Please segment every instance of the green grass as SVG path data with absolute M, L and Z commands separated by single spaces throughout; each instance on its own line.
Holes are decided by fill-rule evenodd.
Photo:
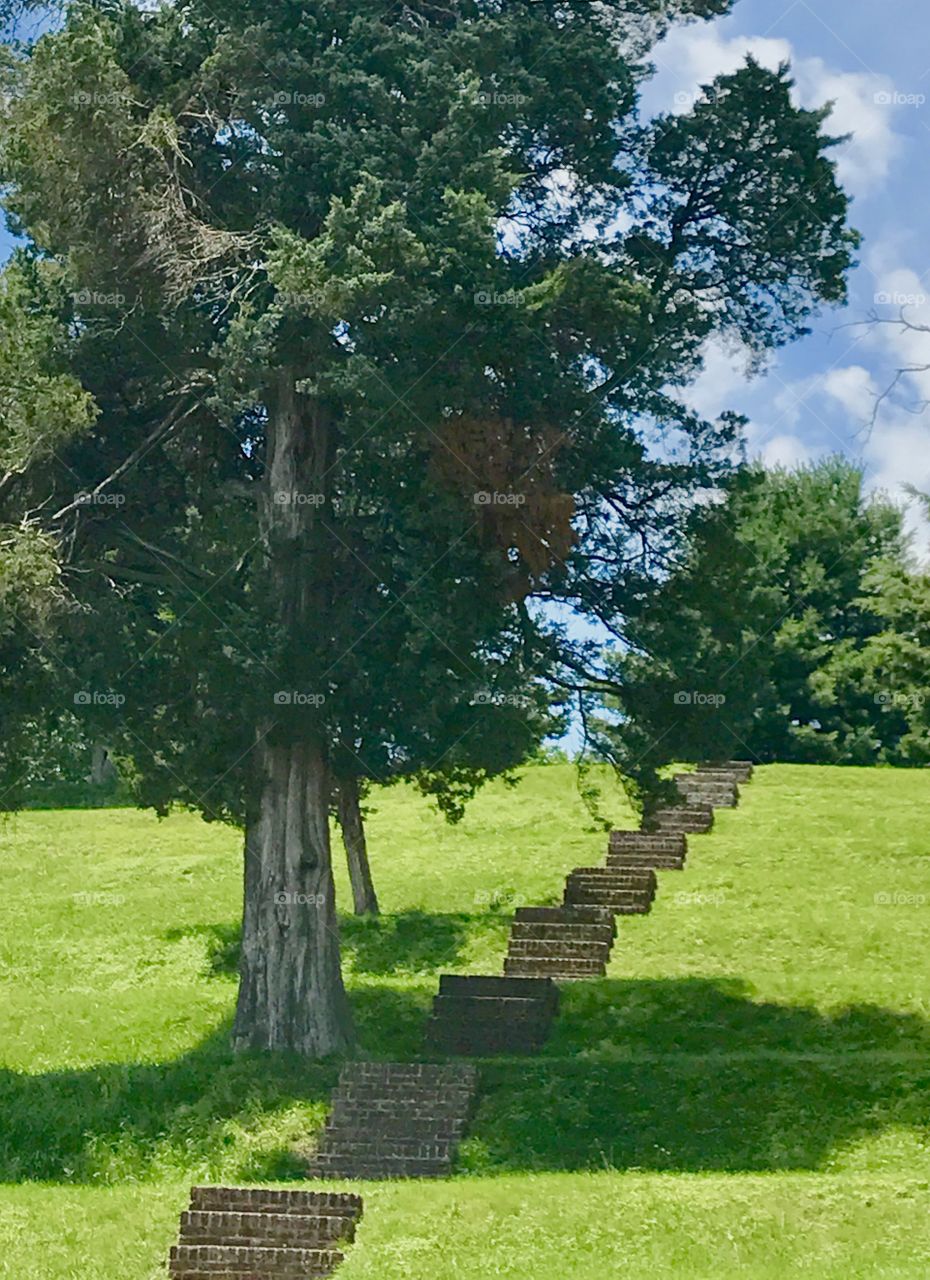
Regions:
M 540 1058 L 486 1065 L 479 1110 L 456 1178 L 430 1185 L 367 1185 L 365 1226 L 341 1274 L 346 1280 L 557 1279 L 704 1277 L 925 1277 L 930 1271 L 930 978 L 926 961 L 930 900 L 925 774 L 916 771 L 775 767 L 758 771 L 738 811 L 719 813 L 714 834 L 693 838 L 687 871 L 665 874 L 651 915 L 622 921 L 608 980 L 568 987 L 556 1033 Z M 237 834 L 180 813 L 163 822 L 127 809 L 28 812 L 0 826 L 0 1278 L 155 1280 L 192 1180 L 280 1181 L 300 1177 L 299 1151 L 321 1126 L 339 1065 L 230 1057 L 227 1036 L 235 995 L 236 926 L 241 890 Z M 364 1055 L 391 1058 L 422 1054 L 422 1027 L 441 971 L 499 972 L 513 903 L 556 901 L 568 869 L 602 862 L 605 842 L 579 799 L 569 766 L 529 768 L 517 790 L 491 786 L 456 829 L 447 827 L 420 798 L 399 788 L 378 795 L 369 825 L 374 868 L 385 916 L 379 921 L 344 920 L 346 968 Z M 610 785 L 603 804 L 615 823 L 630 822 L 622 797 Z

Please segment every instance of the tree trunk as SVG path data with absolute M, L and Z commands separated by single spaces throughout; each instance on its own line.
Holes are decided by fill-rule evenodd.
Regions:
M 379 915 L 379 906 L 372 878 L 360 802 L 359 785 L 358 779 L 353 776 L 338 779 L 338 816 L 347 858 L 356 915 Z
M 351 1016 L 342 978 L 329 838 L 329 770 L 322 749 L 305 744 L 270 746 L 266 740 L 257 747 L 265 776 L 255 821 L 247 830 L 245 852 L 245 900 L 240 986 L 233 1042 L 237 1049 L 292 1050 L 316 1058 L 344 1051 L 352 1040 Z
M 331 429 L 325 409 L 298 392 L 293 371 L 282 371 L 269 397 L 265 483 L 260 512 L 266 583 L 285 646 L 279 658 L 280 689 L 269 697 L 269 714 L 257 727 L 255 754 L 256 778 L 246 827 L 243 932 L 239 995 L 233 1037 L 236 1050 L 291 1050 L 316 1058 L 344 1052 L 353 1040 L 351 1013 L 342 979 L 329 832 L 331 789 L 328 727 L 322 676 L 333 659 L 325 648 L 333 589 L 326 519 L 326 478 L 331 466 Z

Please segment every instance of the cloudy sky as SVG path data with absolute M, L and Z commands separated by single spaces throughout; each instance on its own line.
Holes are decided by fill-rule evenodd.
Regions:
M 930 409 L 930 371 L 905 374 L 876 411 L 876 398 L 892 386 L 898 368 L 930 365 L 930 39 L 930 7 L 922 0 L 739 0 L 731 18 L 677 29 L 655 53 L 658 74 L 645 96 L 648 109 L 685 109 L 699 85 L 739 66 L 748 52 L 766 66 L 792 63 L 798 100 L 807 107 L 832 102 L 831 132 L 852 136 L 836 153 L 841 179 L 854 198 L 853 223 L 865 236 L 846 309 L 821 316 L 809 337 L 779 353 L 766 375 L 747 382 L 738 356 L 715 347 L 708 350 L 704 374 L 690 395 L 696 406 L 709 415 L 733 407 L 750 417 L 749 450 L 769 463 L 796 463 L 838 450 L 863 462 L 870 484 L 902 497 L 902 483 L 930 491 Z M 927 333 L 903 331 L 898 325 L 859 325 L 871 315 L 894 320 L 903 308 L 908 321 L 929 327 Z M 930 531 L 913 510 L 911 520 L 921 555 L 930 555 Z
M 655 53 L 658 74 L 648 87 L 644 104 L 648 111 L 685 110 L 700 85 L 741 64 L 748 52 L 772 68 L 787 59 L 793 66 L 799 101 L 808 107 L 833 102 L 832 131 L 852 136 L 837 152 L 841 178 L 854 198 L 853 221 L 865 237 L 846 310 L 821 316 L 810 336 L 779 354 L 765 375 L 748 382 L 737 354 L 716 348 L 707 350 L 705 371 L 690 395 L 696 407 L 710 416 L 730 407 L 748 415 L 750 452 L 772 464 L 801 462 L 838 450 L 863 462 L 871 485 L 901 496 L 904 482 L 930 492 L 930 411 L 921 407 L 930 400 L 930 353 L 930 256 L 927 227 L 930 216 L 930 17 L 927 0 L 739 0 L 731 18 L 677 29 Z M 911 519 L 920 553 L 930 557 L 930 530 L 913 507 Z M 893 324 L 863 324 L 871 315 L 893 321 L 903 309 L 908 319 L 929 332 L 906 331 Z M 918 366 L 918 371 L 903 375 L 876 411 L 876 399 L 893 385 L 898 368 Z M 10 239 L 0 231 L 0 259 L 9 250 Z

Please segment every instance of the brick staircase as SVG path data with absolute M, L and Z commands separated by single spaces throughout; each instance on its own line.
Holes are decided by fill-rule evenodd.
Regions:
M 561 907 L 525 907 L 517 909 L 511 931 L 504 971 L 507 976 L 546 977 L 560 980 L 604 975 L 616 934 L 614 914 L 610 909 L 600 906 L 567 904 Z
M 683 803 L 660 810 L 642 830 L 612 831 L 605 867 L 577 867 L 567 876 L 562 906 L 524 906 L 515 911 L 503 976 L 442 975 L 425 1036 L 430 1049 L 444 1056 L 486 1057 L 501 1054 L 524 1056 L 540 1051 L 558 1011 L 559 995 L 555 982 L 605 975 L 616 933 L 616 916 L 648 913 L 657 891 L 657 871 L 684 869 L 688 834 L 711 829 L 715 808 L 738 804 L 738 786 L 752 775 L 750 763 L 725 761 L 675 778 Z M 350 1063 L 342 1071 L 320 1147 L 310 1161 L 309 1176 L 351 1178 L 442 1177 L 451 1172 L 456 1149 L 467 1128 L 477 1084 L 476 1068 L 469 1064 Z M 177 1273 L 188 1280 L 222 1276 L 237 1280 L 264 1280 L 264 1275 L 329 1275 L 329 1271 L 281 1272 L 214 1270 Z
M 181 1216 L 179 1244 L 171 1248 L 168 1270 L 173 1280 L 309 1280 L 332 1275 L 344 1259 L 342 1247 L 354 1239 L 356 1225 L 363 1212 L 362 1199 L 353 1195 L 292 1190 L 215 1187 L 193 1187 L 189 1207 Z
M 444 1054 L 482 1057 L 503 1054 L 520 1056 L 537 1052 L 548 1037 L 558 1009 L 558 989 L 548 976 L 468 976 L 442 975 L 427 1028 L 427 1041 L 436 1051 Z
M 451 1172 L 455 1151 L 470 1118 L 477 1080 L 476 1069 L 470 1064 L 367 1063 L 353 1062 L 343 1067 L 333 1099 L 333 1107 L 318 1150 L 310 1161 L 309 1177 L 372 1179 L 446 1176 Z
M 687 850 L 687 839 L 684 833 L 670 834 L 625 830 L 611 831 L 606 866 L 619 869 L 649 868 L 653 870 L 681 870 L 684 866 Z

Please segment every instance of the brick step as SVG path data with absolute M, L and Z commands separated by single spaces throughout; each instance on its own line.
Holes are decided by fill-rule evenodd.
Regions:
M 515 913 L 515 922 L 521 924 L 531 924 L 572 925 L 579 924 L 603 926 L 609 929 L 614 936 L 616 931 L 613 916 L 608 912 L 595 908 L 568 908 L 564 907 L 525 907 L 517 909 Z
M 355 1219 L 342 1216 L 313 1216 L 305 1214 L 224 1212 L 218 1211 L 186 1211 L 181 1214 L 180 1244 L 255 1245 L 310 1248 L 352 1242 L 355 1234 Z
M 609 923 L 585 925 L 542 922 L 538 923 L 515 921 L 511 927 L 511 941 L 534 941 L 603 943 L 609 947 L 612 943 L 616 932 L 612 917 Z
M 336 1154 L 313 1157 L 308 1167 L 308 1177 L 355 1180 L 375 1180 L 441 1178 L 450 1176 L 452 1169 L 451 1161 L 438 1162 L 396 1159 L 366 1160 L 355 1159 Z
M 649 868 L 656 871 L 673 870 L 683 870 L 685 863 L 684 857 L 680 855 L 642 852 L 644 853 L 623 852 L 625 853 L 609 853 L 606 860 L 607 869 L 622 871 L 643 868 Z
M 653 895 L 649 891 L 630 888 L 620 888 L 612 890 L 599 883 L 592 886 L 573 886 L 565 891 L 565 901 L 576 902 L 581 905 L 606 906 L 616 915 L 646 915 L 652 908 Z
M 586 959 L 570 959 L 562 957 L 521 957 L 509 955 L 504 960 L 505 973 L 527 976 L 548 976 L 555 980 L 570 980 L 606 976 L 607 958 L 602 960 Z
M 657 877 L 651 868 L 636 868 L 619 871 L 606 867 L 577 867 L 567 876 L 567 882 L 609 882 L 612 887 L 655 891 L 657 884 Z
M 344 1066 L 340 1074 L 340 1085 L 350 1083 L 362 1085 L 376 1084 L 380 1087 L 396 1085 L 405 1089 L 414 1084 L 430 1090 L 444 1090 L 450 1087 L 473 1089 L 477 1079 L 477 1070 L 470 1064 L 436 1063 L 351 1062 Z
M 609 959 L 612 942 L 578 942 L 561 940 L 511 939 L 508 949 L 508 955 L 517 958 L 533 958 L 560 957 L 564 959 L 581 959 L 605 962 Z
M 456 1141 L 461 1138 L 467 1126 L 470 1110 L 470 1098 L 458 1106 L 456 1113 L 439 1116 L 419 1113 L 410 1108 L 397 1108 L 394 1113 L 374 1112 L 368 1109 L 360 1109 L 335 1107 L 327 1123 L 325 1131 L 327 1135 L 338 1135 L 359 1132 L 373 1139 L 390 1141 L 396 1138 L 405 1138 L 430 1141 Z
M 724 762 L 702 762 L 696 766 L 696 772 L 701 775 L 710 774 L 718 774 L 731 776 L 738 782 L 749 783 L 754 771 L 754 765 L 749 761 L 726 761 Z
M 433 1011 L 434 1016 L 444 1021 L 466 1023 L 476 1026 L 534 1027 L 538 1025 L 548 1025 L 552 1016 L 550 1006 L 538 1000 L 530 1000 L 513 997 L 494 998 L 475 996 L 448 996 L 440 995 L 434 998 Z
M 348 1128 L 325 1131 L 316 1157 L 332 1154 L 347 1158 L 382 1161 L 387 1159 L 410 1160 L 421 1162 L 451 1162 L 456 1144 L 455 1140 L 427 1140 L 414 1137 L 375 1137 L 360 1128 Z
M 558 988 L 544 979 L 509 978 L 493 975 L 472 975 L 464 976 L 443 974 L 440 978 L 439 997 L 515 998 L 535 1001 L 554 1008 L 558 1006 Z
M 714 813 L 712 807 L 691 805 L 663 809 L 650 816 L 646 830 L 659 832 L 668 831 L 679 833 L 704 833 L 713 827 Z
M 694 804 L 709 805 L 715 808 L 735 808 L 738 804 L 738 796 L 734 788 L 687 787 L 679 784 L 678 791 L 683 801 L 687 804 Z
M 189 1278 L 193 1274 L 202 1274 L 215 1280 L 219 1277 L 225 1280 L 231 1275 L 272 1277 L 276 1280 L 308 1280 L 331 1275 L 342 1262 L 345 1255 L 338 1251 L 294 1248 L 290 1249 L 229 1245 L 180 1245 L 172 1247 L 169 1262 L 169 1275 Z
M 363 1202 L 360 1196 L 349 1193 L 320 1192 L 292 1189 L 244 1188 L 217 1186 L 194 1186 L 190 1194 L 190 1210 L 210 1212 L 271 1213 L 341 1216 L 356 1220 L 362 1218 Z
M 655 833 L 645 832 L 641 830 L 615 830 L 610 833 L 609 846 L 610 852 L 624 852 L 628 851 L 645 852 L 650 851 L 677 854 L 684 857 L 687 851 L 687 841 L 685 836 L 681 834 Z
M 425 1089 L 411 1085 L 407 1090 L 395 1083 L 388 1085 L 345 1083 L 340 1079 L 332 1098 L 349 1104 L 370 1105 L 381 1105 L 385 1109 L 393 1109 L 400 1105 L 408 1104 L 422 1108 L 439 1107 L 441 1111 L 458 1106 L 470 1097 L 474 1089 L 474 1085 L 468 1088 L 457 1086 L 442 1090 Z
M 426 1026 L 429 1043 L 442 1052 L 480 1057 L 488 1057 L 503 1054 L 522 1056 L 538 1052 L 546 1041 L 550 1031 L 550 1023 L 533 1027 L 516 1028 L 505 1025 L 497 1027 L 471 1027 L 459 1025 L 441 1019 L 431 1018 Z

